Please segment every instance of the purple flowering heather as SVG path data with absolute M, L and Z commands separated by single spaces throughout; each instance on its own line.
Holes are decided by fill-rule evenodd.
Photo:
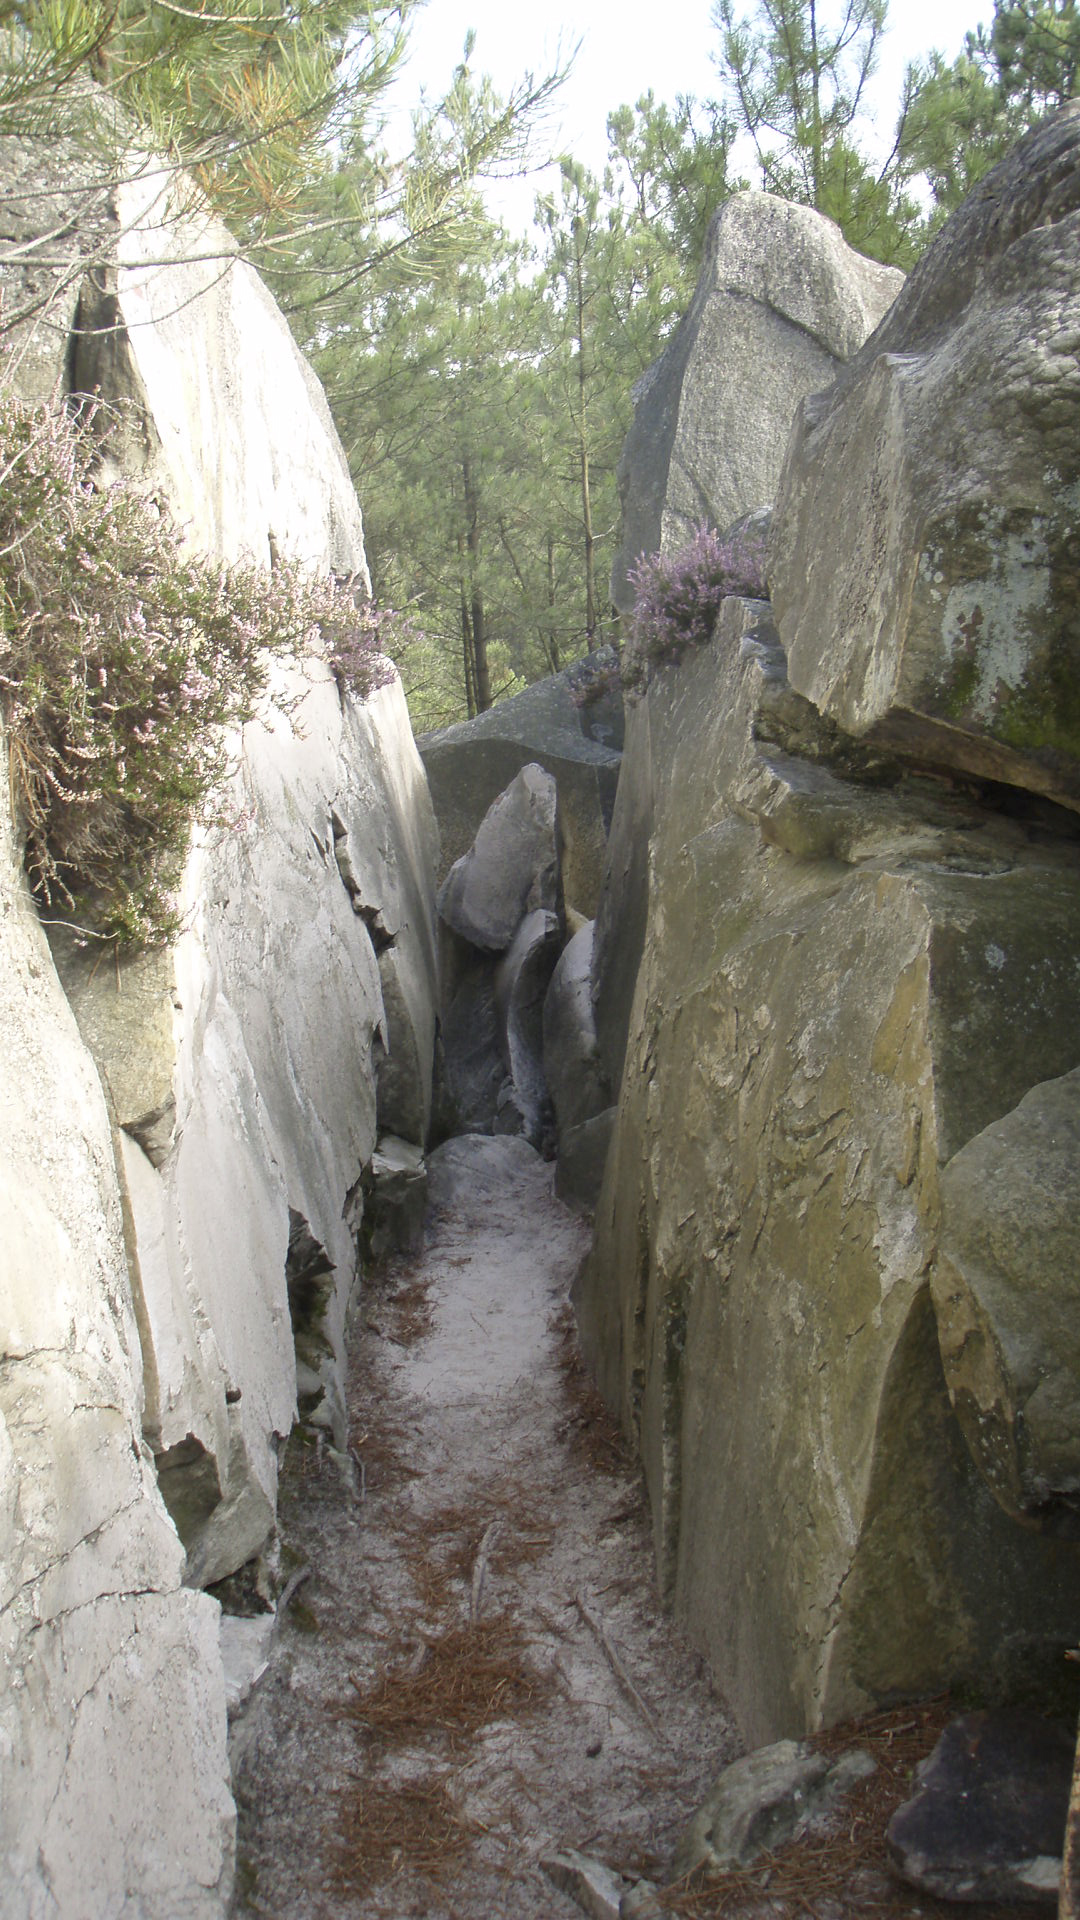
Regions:
M 675 551 L 643 555 L 628 576 L 636 597 L 622 658 L 623 687 L 631 693 L 643 693 L 658 665 L 681 658 L 685 647 L 703 645 L 711 638 L 723 599 L 730 596 L 763 597 L 766 592 L 764 573 L 764 541 L 745 536 L 725 540 L 703 521 L 685 546 Z

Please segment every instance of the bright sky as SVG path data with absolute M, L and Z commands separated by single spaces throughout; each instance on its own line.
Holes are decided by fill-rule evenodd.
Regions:
M 476 28 L 473 70 L 489 73 L 504 94 L 529 70 L 538 75 L 581 41 L 575 67 L 554 109 L 551 143 L 553 150 L 568 150 L 597 172 L 606 160 L 606 119 L 608 112 L 652 89 L 657 99 L 673 102 L 679 92 L 701 99 L 715 93 L 718 77 L 710 56 L 718 43 L 709 0 L 579 0 L 575 9 L 567 0 L 539 0 L 539 4 L 515 4 L 515 0 L 431 0 L 414 18 L 409 63 L 398 89 L 405 100 L 414 102 L 422 87 L 434 96 L 444 89 L 461 58 L 467 29 Z M 874 103 L 881 126 L 884 152 L 889 149 L 904 66 L 936 45 L 949 59 L 961 51 L 965 31 L 993 15 L 992 0 L 892 0 L 888 33 L 874 87 Z M 508 222 L 527 226 L 538 181 L 500 196 L 497 208 Z

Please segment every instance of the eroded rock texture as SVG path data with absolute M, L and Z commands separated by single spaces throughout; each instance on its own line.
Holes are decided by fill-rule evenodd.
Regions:
M 827 386 L 878 324 L 904 282 L 901 272 L 870 261 L 847 247 L 837 227 L 817 212 L 760 192 L 744 192 L 729 199 L 713 219 L 703 269 L 690 307 L 660 359 L 640 383 L 636 413 L 621 461 L 622 544 L 613 566 L 612 599 L 622 611 L 634 604 L 627 574 L 643 553 L 678 548 L 703 519 L 721 530 L 774 500 L 789 432 L 800 399 Z

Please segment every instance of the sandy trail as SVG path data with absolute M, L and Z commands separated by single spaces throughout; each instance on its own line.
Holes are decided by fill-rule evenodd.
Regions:
M 394 1262 L 367 1289 L 352 1358 L 351 1432 L 362 1471 L 352 1492 L 326 1448 L 291 1442 L 282 1482 L 283 1573 L 303 1562 L 313 1571 L 287 1610 L 267 1672 L 232 1730 L 240 1824 L 235 1912 L 291 1920 L 574 1916 L 581 1908 L 554 1887 L 538 1862 L 555 1847 L 578 1846 L 632 1875 L 660 1860 L 735 1744 L 701 1667 L 658 1613 L 640 1482 L 574 1365 L 565 1298 L 587 1242 L 586 1229 L 552 1197 L 550 1168 L 519 1139 L 454 1140 L 432 1157 L 432 1211 L 424 1255 Z

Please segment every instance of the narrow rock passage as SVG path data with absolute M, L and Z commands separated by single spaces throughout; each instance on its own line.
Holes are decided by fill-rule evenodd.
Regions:
M 424 1255 L 395 1261 L 368 1287 L 352 1360 L 352 1435 L 358 1469 L 353 1491 L 326 1448 L 291 1443 L 281 1496 L 282 1576 L 304 1563 L 313 1570 L 285 1612 L 269 1668 L 232 1730 L 240 1823 L 235 1913 L 294 1920 L 571 1916 L 582 1911 L 544 1872 L 540 1859 L 561 1847 L 579 1847 L 633 1877 L 665 1854 L 735 1743 L 701 1668 L 657 1610 L 645 1512 L 637 1476 L 576 1367 L 566 1294 L 587 1242 L 586 1229 L 552 1197 L 550 1168 L 521 1140 L 467 1136 L 431 1156 L 432 1210 Z

